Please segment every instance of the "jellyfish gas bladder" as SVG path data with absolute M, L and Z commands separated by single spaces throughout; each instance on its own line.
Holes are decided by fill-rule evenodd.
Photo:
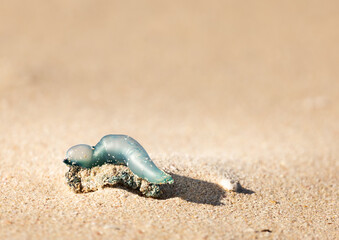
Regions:
M 90 168 L 106 164 L 125 165 L 137 176 L 153 184 L 170 184 L 174 182 L 171 176 L 158 168 L 151 159 L 143 147 L 134 139 L 125 135 L 106 135 L 93 147 L 85 144 L 81 144 L 73 146 L 67 151 L 64 163 L 68 165 L 79 166 L 83 168 Z

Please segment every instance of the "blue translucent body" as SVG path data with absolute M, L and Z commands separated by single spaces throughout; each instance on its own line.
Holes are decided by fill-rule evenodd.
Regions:
M 64 162 L 71 165 L 77 165 L 85 168 L 89 168 L 102 165 L 107 163 L 112 164 L 119 164 L 127 166 L 135 175 L 148 181 L 155 184 L 173 183 L 172 177 L 159 169 L 153 162 L 143 147 L 134 139 L 125 135 L 105 135 L 93 148 L 88 145 L 82 144 L 71 147 L 67 152 Z

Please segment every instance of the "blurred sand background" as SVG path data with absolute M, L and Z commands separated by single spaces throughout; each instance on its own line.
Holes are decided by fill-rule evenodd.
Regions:
M 281 239 L 339 239 L 338 235 L 339 79 L 339 1 L 116 1 L 0 1 L 0 239 L 251 239 L 258 238 Z M 121 133 L 130 135 L 143 145 L 157 165 L 173 174 L 176 183 L 160 200 L 141 197 L 136 193 L 117 188 L 109 188 L 86 194 L 73 194 L 65 184 L 64 174 L 68 168 L 62 163 L 66 150 L 71 146 L 79 143 L 96 144 L 103 135 Z M 240 193 L 225 192 L 217 185 L 218 177 L 211 169 L 216 167 L 235 174 L 247 191 Z

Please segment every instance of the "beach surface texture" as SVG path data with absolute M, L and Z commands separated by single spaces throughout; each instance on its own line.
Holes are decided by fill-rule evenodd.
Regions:
M 65 1 L 11 1 L 2 2 L 0 11 L 0 239 L 258 239 L 338 239 L 339 125 L 339 54 L 338 1 L 267 1 Z M 68 167 L 63 162 L 67 148 L 77 144 L 95 145 L 106 134 L 126 134 L 137 140 L 146 150 L 155 164 L 161 169 L 172 175 L 175 183 L 165 187 L 161 198 L 144 197 L 137 191 L 123 187 L 105 187 L 86 193 L 76 193 L 69 188 L 65 177 Z M 238 192 L 226 191 L 233 186 Z M 243 188 L 236 187 L 238 181 Z

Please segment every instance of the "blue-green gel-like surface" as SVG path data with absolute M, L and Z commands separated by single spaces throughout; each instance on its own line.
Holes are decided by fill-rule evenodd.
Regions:
M 84 144 L 75 145 L 68 150 L 64 162 L 69 165 L 76 165 L 85 168 L 91 168 L 96 166 L 100 166 L 104 164 L 110 164 L 125 165 L 137 176 L 151 183 L 158 184 L 172 183 L 174 182 L 171 176 L 158 168 L 151 159 L 143 147 L 134 139 L 125 135 L 105 135 L 94 147 Z

